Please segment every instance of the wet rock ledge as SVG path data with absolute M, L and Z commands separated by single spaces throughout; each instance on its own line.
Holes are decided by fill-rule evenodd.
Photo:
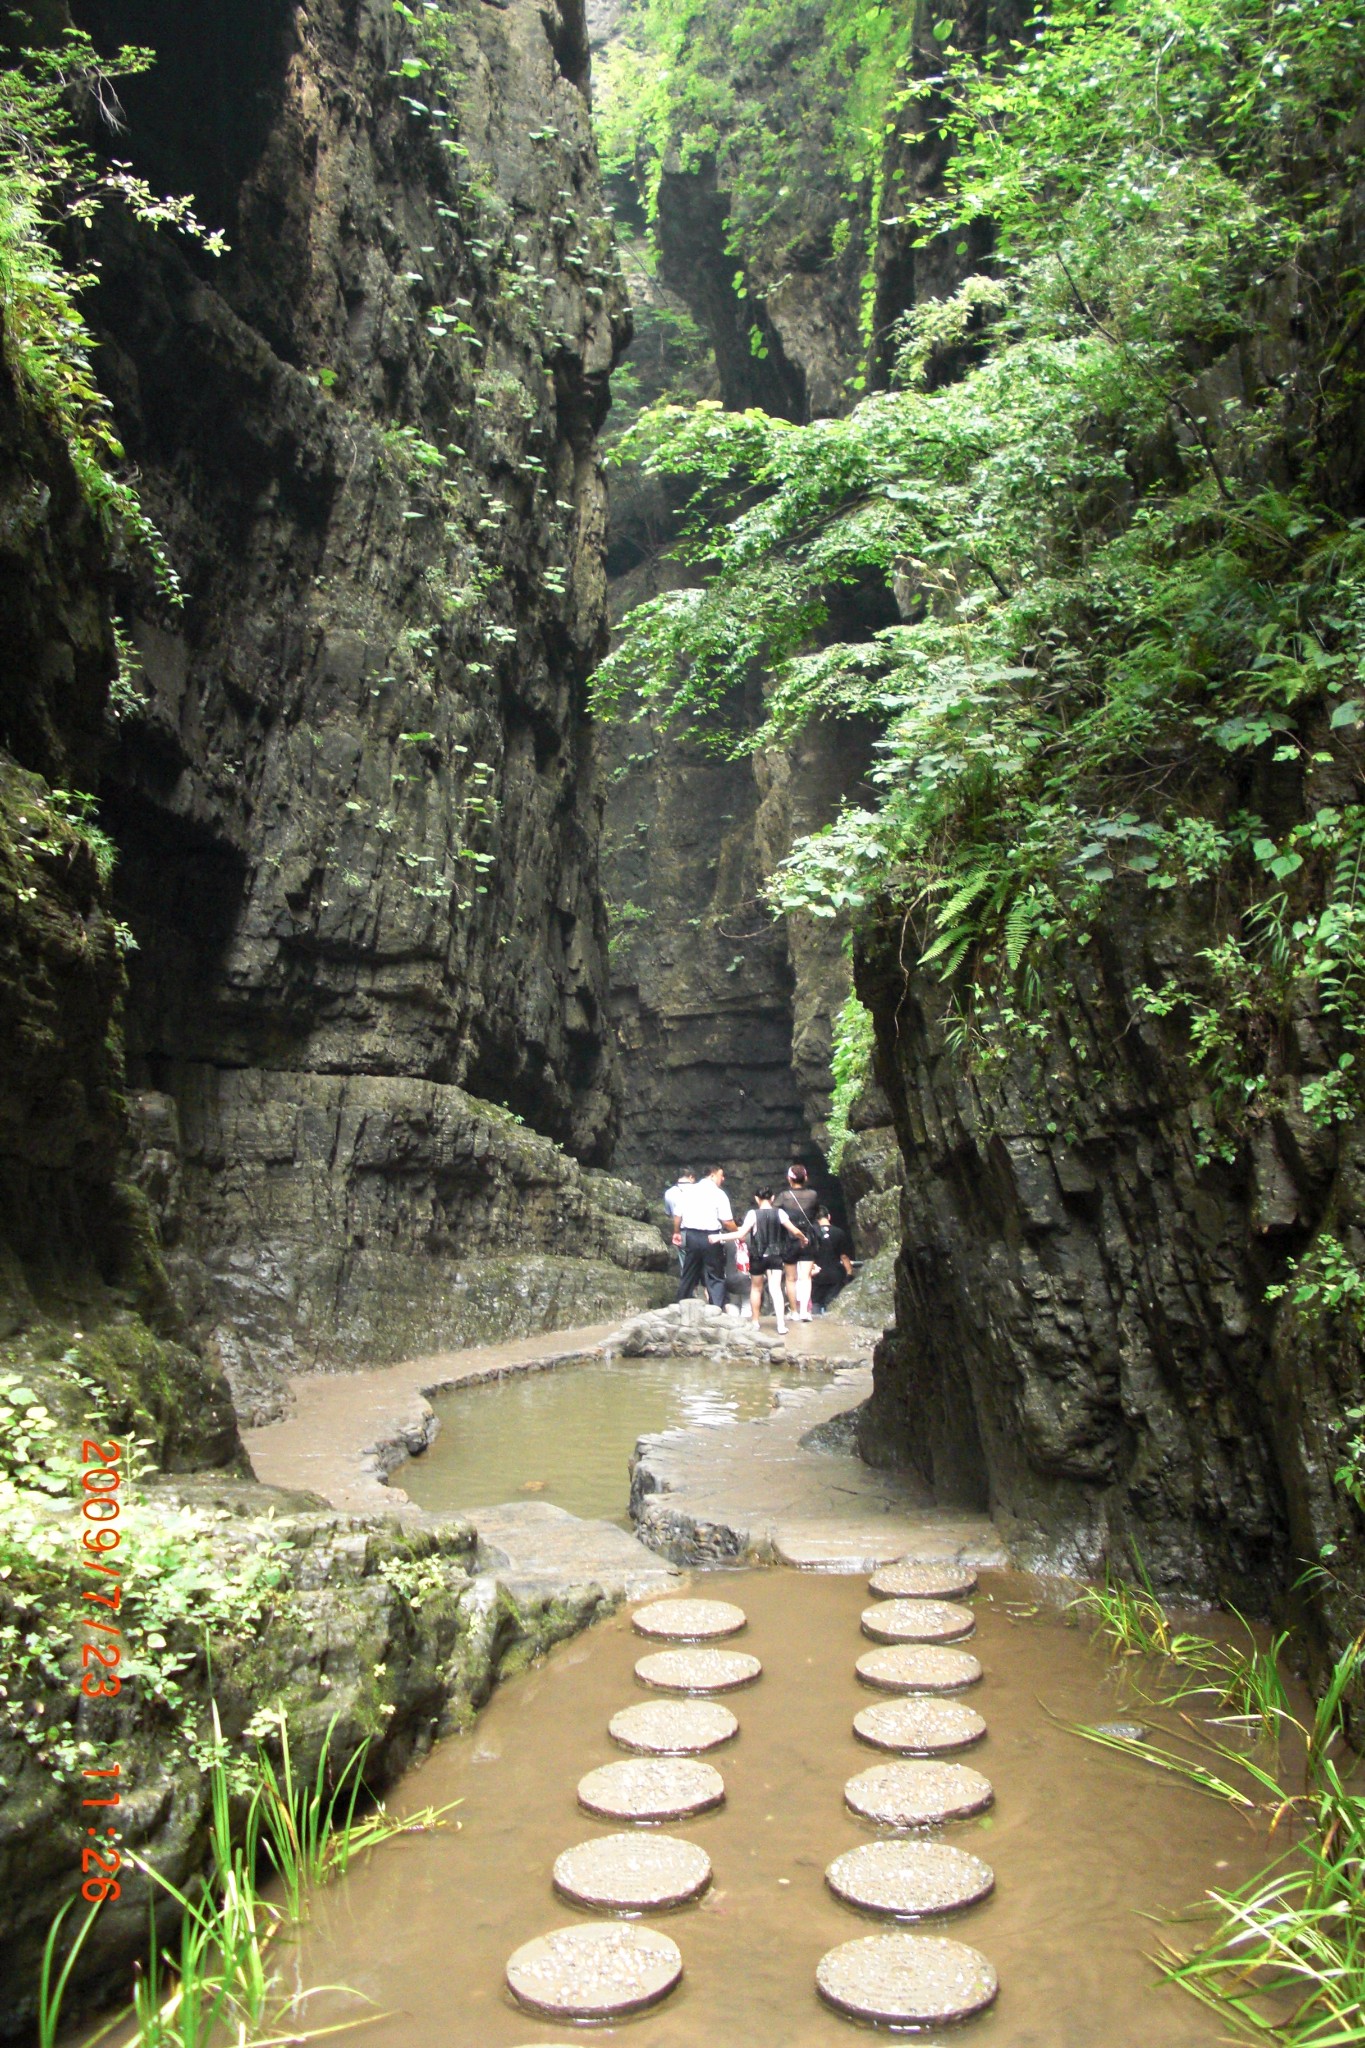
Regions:
M 119 1615 L 126 1647 L 120 1696 L 104 1702 L 80 1698 L 69 1651 L 81 1581 L 64 1565 L 72 1533 L 65 1491 L 50 1504 L 51 1566 L 38 1573 L 13 1566 L 0 1581 L 0 1784 L 0 1945 L 8 1994 L 0 2026 L 4 2039 L 28 2036 L 43 1942 L 53 1916 L 71 1897 L 79 1770 L 92 1757 L 120 1762 L 122 1844 L 180 1886 L 203 1866 L 207 1845 L 213 1701 L 228 1755 L 244 1753 L 284 1715 L 297 1769 L 310 1780 L 330 1728 L 331 1754 L 342 1761 L 366 1743 L 365 1787 L 376 1794 L 425 1753 L 437 1737 L 468 1722 L 498 1680 L 607 1610 L 624 1589 L 563 1573 L 510 1579 L 503 1554 L 481 1547 L 473 1525 L 457 1517 L 338 1513 L 316 1494 L 259 1485 L 249 1472 L 221 1376 L 186 1347 L 156 1338 L 132 1318 L 87 1338 L 50 1326 L 28 1333 L 22 1378 L 12 1342 L 0 1362 L 0 1402 L 18 1397 L 58 1445 L 92 1427 L 143 1440 L 149 1457 L 178 1469 L 144 1471 L 124 1509 L 129 1589 Z M 125 1982 L 146 1942 L 147 1884 L 127 1870 L 121 1899 L 102 1910 L 82 1955 L 67 2011 Z

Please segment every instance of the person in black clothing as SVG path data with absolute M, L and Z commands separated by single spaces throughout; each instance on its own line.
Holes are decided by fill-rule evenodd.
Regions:
M 805 1243 L 804 1237 L 786 1215 L 774 1207 L 771 1188 L 759 1188 L 738 1232 L 748 1242 L 752 1318 L 757 1324 L 761 1319 L 765 1281 L 772 1298 L 778 1333 L 784 1335 L 786 1328 L 782 1288 L 784 1263 L 789 1246 L 793 1252 Z
M 810 1186 L 807 1168 L 798 1162 L 788 1168 L 786 1189 L 776 1197 L 775 1207 L 788 1215 L 805 1241 L 804 1248 L 790 1238 L 786 1242 L 784 1266 L 787 1298 L 793 1320 L 811 1320 L 811 1279 L 813 1268 L 816 1221 L 819 1199 L 815 1189 Z
M 831 1301 L 853 1276 L 853 1265 L 851 1256 L 852 1242 L 847 1232 L 833 1222 L 829 1210 L 823 1207 L 818 1211 L 814 1249 L 815 1261 L 811 1292 L 816 1314 L 823 1314 Z

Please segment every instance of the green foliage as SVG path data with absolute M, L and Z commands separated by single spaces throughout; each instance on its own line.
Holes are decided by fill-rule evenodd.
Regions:
M 872 0 L 674 0 L 633 0 L 595 78 L 595 118 L 604 169 L 635 180 L 649 220 L 654 221 L 664 164 L 686 173 L 713 162 L 728 206 L 728 249 L 745 265 L 764 253 L 773 258 L 808 238 L 812 178 L 824 181 L 837 210 L 827 258 L 838 258 L 852 236 L 868 240 L 881 208 L 886 119 L 911 51 L 916 9 L 883 7 Z M 757 327 L 749 339 L 756 355 L 766 352 Z M 742 269 L 736 287 L 742 297 L 746 288 Z
M 1263 1646 L 1244 1622 L 1245 1644 L 1174 1631 L 1146 1581 L 1137 1589 L 1108 1576 L 1102 1589 L 1090 1589 L 1073 1605 L 1099 1622 L 1099 1632 L 1116 1651 L 1157 1661 L 1157 1690 L 1139 1682 L 1139 1697 L 1156 1710 L 1202 1697 L 1216 1708 L 1198 1724 L 1182 1713 L 1179 1727 L 1139 1736 L 1087 1726 L 1075 1730 L 1087 1740 L 1180 1778 L 1206 1793 L 1262 1817 L 1286 1845 L 1276 1860 L 1235 1892 L 1211 1891 L 1197 1912 L 1213 1929 L 1192 1948 L 1163 1943 L 1162 1971 L 1245 2035 L 1293 2048 L 1346 2048 L 1365 2034 L 1365 1913 L 1360 1880 L 1365 1861 L 1365 1808 L 1347 1725 L 1365 1679 L 1365 1639 L 1357 1640 L 1339 1657 L 1310 1719 L 1295 1715 L 1281 1668 L 1288 1632 Z M 1303 1759 L 1302 1790 L 1291 1784 L 1285 1758 Z
M 0 1660 L 6 1671 L 0 1694 L 0 1729 L 58 1781 L 72 1780 L 96 1752 L 76 1722 L 51 1712 L 38 1695 L 78 1697 L 79 1669 L 74 1624 L 84 1591 L 105 1585 L 79 1570 L 79 1552 L 67 1504 L 80 1495 L 79 1435 L 50 1396 L 44 1399 L 19 1373 L 0 1373 Z M 202 1657 L 205 1630 L 236 1636 L 253 1634 L 270 1611 L 283 1574 L 283 1546 L 256 1533 L 238 1538 L 209 1511 L 165 1505 L 138 1481 L 150 1464 L 144 1447 L 131 1446 L 123 1499 L 137 1501 L 137 1569 L 122 1587 L 119 1622 L 125 1645 L 119 1675 L 135 1684 L 142 1699 L 165 1710 L 169 1737 L 195 1756 L 203 1745 L 183 1679 Z M 100 1413 L 101 1390 L 67 1362 L 48 1368 L 55 1385 L 80 1398 L 89 1430 Z
M 871 1077 L 874 1046 L 874 1027 L 872 1014 L 861 1002 L 854 991 L 850 991 L 834 1020 L 831 1066 L 834 1086 L 829 1120 L 827 1153 L 831 1166 L 837 1171 L 852 1135 L 849 1118 L 853 1105 Z
M 1267 1300 L 1288 1299 L 1303 1318 L 1311 1323 L 1328 1317 L 1345 1316 L 1358 1332 L 1365 1333 L 1365 1274 L 1337 1236 L 1328 1230 L 1318 1234 L 1309 1250 L 1289 1266 L 1288 1280 L 1267 1290 Z
M 117 82 L 149 68 L 152 52 L 130 47 L 104 61 L 87 35 L 69 28 L 52 49 L 27 51 L 0 72 L 0 299 L 6 360 L 31 404 L 60 431 L 83 492 L 111 534 L 147 554 L 165 594 L 178 602 L 178 585 L 159 536 L 143 510 L 94 370 L 92 338 L 78 303 L 94 276 L 71 266 L 64 253 L 72 230 L 88 226 L 107 202 L 117 199 L 144 225 L 184 232 L 212 254 L 223 253 L 225 241 L 199 224 L 189 200 L 158 198 L 123 165 L 103 166 L 80 137 L 80 122 L 89 115 L 116 133 L 121 124 Z
M 943 74 L 891 92 L 887 118 L 933 87 L 955 146 L 943 197 L 919 219 L 920 240 L 993 224 L 997 267 L 900 324 L 900 387 L 809 427 L 703 405 L 648 413 L 623 440 L 622 457 L 694 483 L 685 548 L 697 581 L 639 607 L 597 682 L 602 709 L 691 722 L 739 747 L 781 742 L 813 718 L 858 716 L 878 723 L 877 797 L 796 846 L 774 883 L 779 906 L 900 923 L 912 958 L 953 985 L 962 1056 L 1001 1057 L 1010 1040 L 1040 1043 L 1106 902 L 1121 889 L 1219 888 L 1232 926 L 1179 983 L 1146 992 L 1148 1015 L 1177 1017 L 1211 1086 L 1209 1155 L 1228 1148 L 1273 1099 L 1294 1004 L 1308 999 L 1336 1019 L 1346 1043 L 1304 1099 L 1323 1123 L 1354 1113 L 1362 983 L 1361 807 L 1321 803 L 1287 833 L 1228 800 L 1274 768 L 1299 779 L 1349 765 L 1365 708 L 1365 526 L 1334 507 L 1330 433 L 1350 390 L 1337 341 L 1361 312 L 1358 279 L 1315 301 L 1301 345 L 1315 392 L 1307 414 L 1277 385 L 1213 405 L 1194 381 L 1200 367 L 1266 326 L 1282 268 L 1325 247 L 1357 169 L 1343 130 L 1365 84 L 1365 48 L 1346 0 L 1263 9 L 1247 0 L 1065 2 L 1042 15 L 1006 62 L 945 49 Z M 849 594 L 870 588 L 894 592 L 902 623 L 848 638 Z M 766 716 L 757 734 L 733 729 L 755 674 L 764 677 Z
M 652 914 L 650 910 L 631 901 L 621 904 L 607 903 L 608 925 L 608 961 L 614 966 L 623 960 L 640 928 L 651 920 Z

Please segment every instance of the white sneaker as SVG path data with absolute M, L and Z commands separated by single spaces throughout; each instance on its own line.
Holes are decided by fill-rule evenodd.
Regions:
M 752 1320 L 753 1316 L 752 1307 L 748 1304 L 741 1306 L 740 1315 L 742 1320 Z
M 780 1321 L 776 1323 L 776 1330 L 779 1335 L 786 1335 L 787 1325 L 785 1321 Z

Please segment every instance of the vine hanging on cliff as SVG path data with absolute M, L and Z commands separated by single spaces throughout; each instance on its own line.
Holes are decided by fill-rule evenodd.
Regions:
M 114 137 L 125 127 L 118 82 L 149 69 L 154 53 L 131 45 L 104 60 L 87 35 L 69 28 L 54 48 L 26 50 L 0 70 L 0 340 L 6 362 L 22 394 L 61 434 L 83 493 L 111 533 L 147 554 L 164 594 L 178 602 L 178 583 L 160 536 L 144 511 L 93 364 L 94 342 L 78 302 L 95 278 L 71 253 L 105 204 L 117 200 L 148 228 L 174 227 L 215 256 L 225 251 L 225 240 L 199 223 L 187 198 L 160 198 L 122 162 L 102 163 L 80 136 L 79 120 L 91 115 Z

